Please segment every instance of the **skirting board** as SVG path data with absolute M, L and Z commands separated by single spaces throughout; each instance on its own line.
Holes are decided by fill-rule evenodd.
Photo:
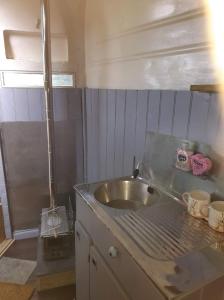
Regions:
M 37 228 L 30 228 L 32 229 L 18 230 L 14 231 L 13 235 L 15 240 L 21 240 L 25 239 L 34 238 L 39 236 L 39 229 Z

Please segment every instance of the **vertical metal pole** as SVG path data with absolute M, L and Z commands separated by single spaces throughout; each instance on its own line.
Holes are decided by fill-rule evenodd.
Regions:
M 41 31 L 42 39 L 43 61 L 43 66 L 44 88 L 45 99 L 46 113 L 47 135 L 48 155 L 48 160 L 49 182 L 50 205 L 50 209 L 54 209 L 56 204 L 55 203 L 55 198 L 56 192 L 55 192 L 54 169 L 54 122 L 53 103 L 52 80 L 52 73 L 51 54 L 51 50 L 50 27 L 50 15 L 49 0 L 41 0 Z

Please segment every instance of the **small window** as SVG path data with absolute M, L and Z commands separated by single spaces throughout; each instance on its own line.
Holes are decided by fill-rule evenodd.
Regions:
M 5 87 L 43 87 L 43 74 L 39 73 L 25 73 L 17 72 L 19 73 L 13 72 L 3 72 L 1 73 L 2 81 L 2 86 Z M 73 74 L 53 74 L 52 77 L 52 83 L 53 87 L 73 87 L 74 85 Z

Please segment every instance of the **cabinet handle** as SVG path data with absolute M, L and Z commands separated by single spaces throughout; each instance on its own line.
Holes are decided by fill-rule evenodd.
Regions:
M 92 260 L 92 264 L 96 267 L 97 267 L 97 263 L 95 259 L 93 257 Z
M 76 235 L 78 239 L 79 241 L 80 239 L 80 234 L 77 230 L 76 233 Z
M 113 246 L 111 246 L 108 251 L 109 256 L 112 258 L 116 258 L 117 257 L 119 252 L 117 248 Z

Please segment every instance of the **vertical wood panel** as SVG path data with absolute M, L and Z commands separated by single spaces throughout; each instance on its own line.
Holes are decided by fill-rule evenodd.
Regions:
M 193 98 L 192 103 L 190 120 L 189 127 L 189 133 L 188 138 L 192 140 L 195 140 L 199 142 L 207 142 L 206 127 L 207 129 L 206 123 L 207 125 L 209 107 L 210 103 L 210 98 L 209 94 L 195 92 L 194 94 L 193 92 Z
M 173 135 L 177 137 L 184 138 L 188 137 L 187 136 L 188 123 L 190 110 L 191 94 L 190 92 L 186 91 L 178 91 L 176 95 L 175 108 L 173 124 Z
M 3 100 L 2 95 L 2 88 L 0 88 L 0 122 L 4 121 L 3 120 L 3 116 L 2 105 L 2 98 Z
M 116 106 L 116 91 L 114 90 L 109 90 L 108 92 L 107 105 L 107 111 L 108 109 L 107 117 L 108 115 L 107 124 L 107 160 L 106 162 L 107 178 L 113 178 L 114 176 L 114 171 L 115 151 L 115 126 L 116 114 L 115 110 Z
M 14 93 L 13 89 L 5 88 L 1 90 L 1 96 L 2 94 L 1 101 L 2 119 L 3 122 L 7 122 L 5 121 L 11 122 L 16 120 L 15 101 L 14 97 Z
M 82 90 L 80 89 L 68 88 L 67 90 L 66 88 L 68 103 L 68 119 L 72 120 L 73 119 L 78 119 L 82 118 L 82 102 L 81 104 L 82 98 Z
M 217 109 L 219 109 L 219 119 L 217 120 L 218 124 L 218 129 L 216 134 L 213 138 L 211 135 L 213 130 L 211 128 L 210 137 L 215 145 L 214 145 L 215 150 L 219 153 L 223 153 L 224 151 L 224 120 L 222 110 L 223 112 L 222 104 L 223 106 L 223 104 L 220 99 L 218 101 L 218 95 L 217 97 Z M 209 110 L 210 108 L 208 119 L 208 126 L 210 121 L 211 107 L 212 103 L 211 102 Z M 214 125 L 212 126 L 216 127 L 214 120 L 213 119 Z M 213 96 L 214 98 L 214 95 Z M 212 102 L 212 99 L 211 100 Z M 212 144 L 213 146 L 213 143 Z
M 71 145 L 72 149 L 70 151 L 71 157 L 71 161 L 74 154 L 74 157 L 75 164 L 74 168 L 75 178 L 72 178 L 72 185 L 75 183 L 74 180 L 78 183 L 83 182 L 84 172 L 84 161 L 83 142 L 83 122 L 81 118 L 80 119 L 76 119 L 71 123 L 74 124 L 74 132 L 71 132 L 71 137 L 72 141 L 69 141 L 68 145 Z
M 91 158 L 93 162 L 92 175 L 92 181 L 97 181 L 99 177 L 99 92 L 97 88 L 96 90 L 92 90 L 92 114 L 91 123 L 92 131 L 92 135 L 91 140 L 92 138 Z
M 41 89 L 37 88 L 39 89 L 29 89 L 27 90 L 28 100 L 29 111 L 30 117 L 30 121 L 42 121 L 43 119 L 43 115 L 42 113 L 44 109 L 43 104 L 44 104 L 43 101 L 41 91 Z
M 149 92 L 148 114 L 147 129 L 149 131 L 158 131 L 159 125 L 158 121 L 159 123 L 160 105 L 161 95 L 160 91 L 153 91 L 153 90 Z
M 163 91 L 161 97 L 161 104 L 159 120 L 159 132 L 165 134 L 170 134 L 172 133 L 173 123 L 174 108 L 175 102 L 175 92 L 173 91 Z
M 137 110 L 136 115 L 137 113 L 136 122 L 136 128 L 135 147 L 135 153 L 137 161 L 143 160 L 145 142 L 145 138 L 147 125 L 148 102 L 148 93 L 145 89 L 144 91 L 138 91 L 137 106 Z
M 55 121 L 59 121 L 66 120 L 68 117 L 68 108 L 67 93 L 65 89 L 54 89 L 53 92 L 54 113 L 54 117 Z
M 216 143 L 217 141 L 217 137 L 219 125 L 220 117 L 221 117 L 220 110 L 221 109 L 218 97 L 218 94 L 212 94 L 211 97 L 210 104 L 209 108 L 208 115 L 206 130 L 206 135 L 207 135 L 206 139 L 208 143 L 208 144 L 212 145 Z
M 86 89 L 86 100 L 85 98 L 86 104 L 86 124 L 87 142 L 86 148 L 87 154 L 87 181 L 90 182 L 91 182 L 93 175 L 93 170 L 94 166 L 92 158 L 92 134 L 93 136 L 92 129 L 92 90 L 90 89 Z
M 133 159 L 133 158 L 135 154 L 135 144 L 136 124 L 136 118 L 137 98 L 137 91 L 132 90 L 134 91 L 127 91 L 126 104 L 125 123 L 125 127 L 124 148 L 124 153 L 123 170 L 124 174 L 129 175 L 132 173 Z
M 116 118 L 115 139 L 115 160 L 114 164 L 115 168 L 115 177 L 119 177 L 123 175 L 123 169 L 124 149 L 124 144 L 125 124 L 125 113 L 126 95 L 126 91 L 124 90 L 118 90 L 117 92 L 116 107 Z
M 85 118 L 83 120 L 82 107 L 82 90 L 80 89 L 69 88 L 65 90 L 67 95 L 68 111 L 68 117 L 69 127 L 71 127 L 70 138 L 71 139 L 69 144 L 72 148 L 71 157 L 74 153 L 75 163 L 75 170 L 74 170 L 76 182 L 83 182 L 84 173 L 84 169 L 86 165 L 84 167 L 84 146 L 83 133 Z
M 14 89 L 15 105 L 16 117 L 16 121 L 29 121 L 30 119 L 30 113 L 28 101 L 28 96 L 27 94 L 28 90 L 23 88 L 21 89 L 18 88 Z
M 107 107 L 107 90 L 100 90 L 99 93 L 99 143 L 98 147 L 99 153 L 99 180 L 103 180 L 106 178 L 107 174 L 106 168 L 107 154 L 107 116 L 108 112 Z

